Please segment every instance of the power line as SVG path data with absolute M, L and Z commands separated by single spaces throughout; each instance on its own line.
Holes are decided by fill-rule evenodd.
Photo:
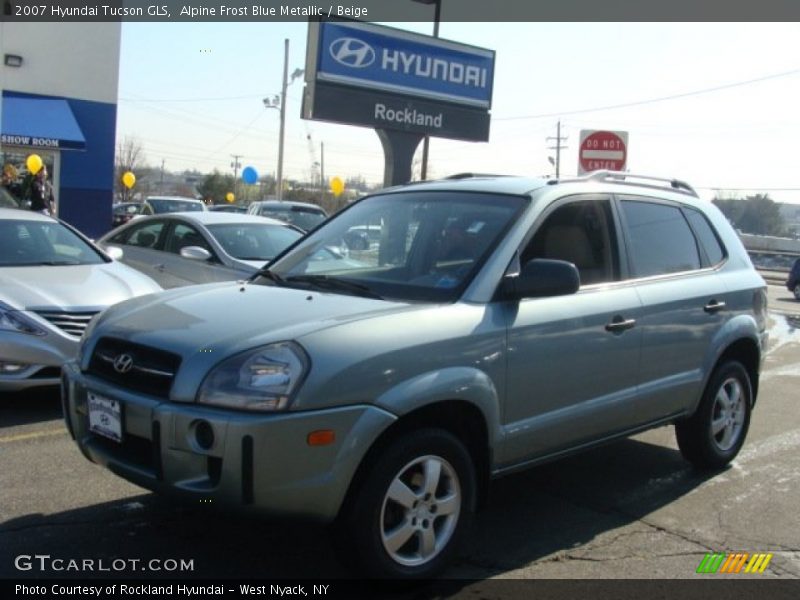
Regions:
M 545 118 L 616 109 L 642 105 L 666 101 L 715 92 L 736 87 L 739 87 L 773 79 L 795 75 L 800 73 L 800 69 L 795 69 L 790 71 L 765 76 L 759 78 L 736 82 L 699 90 L 649 99 L 599 107 L 533 115 L 505 117 L 493 117 L 492 121 L 503 121 Z

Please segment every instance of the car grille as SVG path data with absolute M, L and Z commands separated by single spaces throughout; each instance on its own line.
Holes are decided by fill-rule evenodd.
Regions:
M 98 311 L 86 312 L 68 312 L 46 311 L 34 311 L 41 317 L 48 321 L 68 335 L 80 338 L 91 320 L 96 315 Z
M 172 383 L 181 361 L 180 357 L 174 354 L 146 346 L 112 338 L 101 338 L 95 348 L 87 372 L 101 379 L 120 385 L 126 389 L 134 390 L 162 398 L 168 398 Z

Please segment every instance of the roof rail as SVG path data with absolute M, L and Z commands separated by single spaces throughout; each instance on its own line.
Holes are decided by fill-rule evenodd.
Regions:
M 450 175 L 443 178 L 443 179 L 448 180 L 466 179 L 470 178 L 481 177 L 508 177 L 506 175 L 483 173 L 464 172 Z
M 663 188 L 667 187 L 675 191 L 686 193 L 695 197 L 699 197 L 696 191 L 687 183 L 681 180 L 644 175 L 634 174 L 626 172 L 605 170 L 599 170 L 588 173 L 583 177 L 576 178 L 579 180 L 600 181 L 614 180 L 624 183 L 637 184 L 637 181 L 628 181 L 629 179 L 642 180 L 646 182 L 656 182 L 665 183 L 669 185 L 657 185 L 649 184 L 650 187 L 658 187 Z M 645 183 L 641 185 L 649 185 Z

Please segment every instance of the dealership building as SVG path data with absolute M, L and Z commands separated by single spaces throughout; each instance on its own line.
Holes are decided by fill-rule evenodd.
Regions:
M 58 216 L 91 237 L 96 237 L 110 229 L 113 191 L 115 140 L 121 27 L 121 23 L 25 23 L 0 21 L 0 53 L 3 57 L 0 77 L 0 166 L 10 163 L 24 172 L 27 156 L 37 153 L 46 165 L 52 182 L 58 208 Z

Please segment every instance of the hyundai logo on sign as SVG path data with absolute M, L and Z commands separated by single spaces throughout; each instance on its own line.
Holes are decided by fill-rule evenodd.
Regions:
M 318 80 L 467 105 L 488 109 L 491 105 L 494 65 L 494 51 L 367 23 L 355 22 L 324 21 L 319 24 L 316 76 Z
M 346 37 L 337 39 L 330 45 L 330 52 L 332 57 L 339 63 L 346 66 L 357 68 L 363 68 L 372 64 L 375 59 L 375 51 L 367 43 L 355 38 Z

